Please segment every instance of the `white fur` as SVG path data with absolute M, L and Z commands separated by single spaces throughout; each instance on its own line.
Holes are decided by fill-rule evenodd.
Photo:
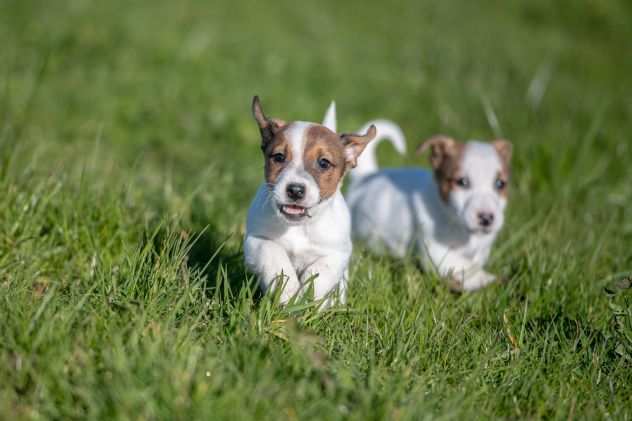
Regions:
M 495 239 L 504 222 L 503 214 L 507 201 L 494 190 L 494 183 L 501 164 L 498 154 L 491 145 L 478 142 L 467 142 L 462 168 L 463 174 L 470 178 L 471 188 L 467 190 L 459 189 L 451 193 L 449 203 L 442 201 L 432 171 L 410 168 L 378 170 L 374 157 L 375 141 L 369 146 L 360 159 L 367 163 L 351 171 L 352 181 L 347 196 L 352 215 L 352 230 L 354 238 L 365 241 L 368 247 L 377 253 L 385 253 L 400 257 L 412 253 L 418 256 L 426 269 L 434 269 L 443 277 L 451 277 L 458 282 L 457 288 L 465 290 L 476 290 L 494 281 L 495 277 L 483 269 Z M 485 233 L 478 225 L 477 213 L 483 211 L 493 213 L 495 218 L 492 226 Z M 403 151 L 404 137 L 388 134 L 398 150 Z M 382 134 L 378 125 L 378 137 Z
M 388 139 L 400 154 L 406 154 L 406 141 L 403 133 L 399 126 L 391 121 L 383 119 L 367 122 L 359 132 L 362 133 L 366 132 L 371 125 L 375 125 L 377 132 L 376 137 L 366 147 L 363 153 L 358 159 L 356 168 L 350 174 L 351 184 L 367 175 L 377 171 L 378 167 L 376 159 L 376 150 L 381 140 Z M 328 117 L 334 121 L 334 127 L 336 120 L 334 107 L 333 116 L 329 116 L 328 110 Z
M 490 229 L 495 232 L 502 227 L 504 220 L 504 209 L 507 201 L 494 189 L 494 183 L 498 174 L 502 167 L 500 157 L 492 145 L 476 141 L 471 141 L 466 144 L 463 162 L 462 171 L 470 180 L 472 187 L 466 190 L 457 189 L 451 193 L 450 198 L 451 205 L 457 212 L 463 224 L 472 231 L 479 229 L 477 213 L 482 212 L 487 212 L 494 215 L 494 223 Z
M 285 197 L 287 185 L 293 183 L 305 184 L 306 188 L 306 194 L 302 204 L 307 208 L 311 208 L 317 205 L 320 199 L 319 194 L 319 188 L 316 182 L 310 174 L 304 169 L 303 158 L 305 143 L 305 133 L 313 124 L 299 121 L 291 124 L 286 131 L 286 136 L 290 141 L 290 146 L 292 150 L 292 161 L 282 172 L 274 186 L 272 192 L 273 197 L 278 204 L 287 204 L 288 202 Z
M 340 301 L 344 303 L 346 299 L 347 269 L 352 250 L 350 213 L 344 198 L 339 189 L 329 198 L 322 200 L 318 186 L 312 176 L 304 169 L 302 160 L 306 132 L 313 123 L 295 122 L 288 127 L 286 134 L 292 149 L 293 160 L 283 171 L 274 186 L 261 185 L 249 209 L 244 246 L 245 261 L 248 268 L 256 274 L 264 291 L 270 291 L 281 285 L 280 302 L 285 303 L 304 292 L 309 280 L 313 279 L 314 295 L 316 300 L 325 299 L 323 306 L 329 306 L 335 297 L 327 295 L 337 290 Z M 287 183 L 300 182 L 306 184 L 306 195 L 301 205 L 309 209 L 309 216 L 297 222 L 288 220 L 279 210 L 280 205 L 287 203 L 285 195 Z
M 322 125 L 334 132 L 337 132 L 336 109 L 335 101 L 332 101 L 325 114 Z

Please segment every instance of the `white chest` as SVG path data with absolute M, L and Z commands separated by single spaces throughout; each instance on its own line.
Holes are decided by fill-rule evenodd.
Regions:
M 470 236 L 469 241 L 458 249 L 458 252 L 464 257 L 478 264 L 483 265 L 488 259 L 494 239 L 493 235 L 486 235 L 484 236 Z
M 303 254 L 311 252 L 314 246 L 308 235 L 307 230 L 302 226 L 298 226 L 296 227 L 291 227 L 277 240 L 279 242 L 290 256 Z

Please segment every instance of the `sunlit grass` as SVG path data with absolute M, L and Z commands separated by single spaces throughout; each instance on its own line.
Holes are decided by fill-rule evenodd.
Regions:
M 0 419 L 309 419 L 632 418 L 632 324 L 632 229 L 631 104 L 630 7 L 626 1 L 555 3 L 535 1 L 499 5 L 493 2 L 271 2 L 64 2 L 8 1 L 0 5 L 0 356 Z M 246 208 L 263 175 L 256 127 L 248 111 L 252 94 L 260 95 L 268 114 L 286 119 L 319 120 L 331 98 L 337 100 L 340 130 L 352 131 L 370 118 L 387 117 L 401 123 L 412 151 L 419 141 L 439 131 L 462 139 L 502 136 L 514 141 L 515 161 L 507 223 L 491 258 L 490 269 L 508 281 L 475 294 L 453 295 L 434 276 L 421 273 L 414 262 L 375 257 L 358 246 L 352 262 L 349 305 L 323 313 L 304 301 L 281 309 L 271 296 L 262 297 L 240 260 Z M 386 146 L 380 148 L 381 165 L 427 165 L 412 154 L 401 158 Z

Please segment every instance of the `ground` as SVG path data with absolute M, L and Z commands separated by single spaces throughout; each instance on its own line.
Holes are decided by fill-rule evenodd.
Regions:
M 370 1 L 110 1 L 106 2 L 7 0 L 0 3 L 0 380 L 0 419 L 469 419 L 473 418 L 632 419 L 632 235 L 632 54 L 632 7 L 629 1 Z M 404 262 L 374 256 L 356 246 L 351 268 L 349 304 L 320 314 L 307 302 L 280 309 L 271 297 L 261 297 L 242 263 L 241 244 L 247 206 L 263 177 L 258 131 L 248 109 L 253 94 L 260 95 L 267 114 L 285 119 L 320 120 L 331 98 L 337 101 L 340 130 L 353 131 L 370 118 L 388 117 L 403 126 L 411 153 L 402 158 L 385 144 L 378 152 L 382 166 L 427 165 L 426 158 L 412 154 L 418 142 L 438 132 L 463 139 L 504 137 L 513 141 L 515 155 L 507 220 L 488 267 L 507 281 L 478 293 L 454 295 L 433 275 L 421 273 L 412 259 Z

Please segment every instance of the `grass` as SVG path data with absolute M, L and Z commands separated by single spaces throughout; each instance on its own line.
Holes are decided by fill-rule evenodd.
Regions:
M 631 6 L 625 1 L 437 2 L 270 2 L 110 2 L 5 0 L 0 7 L 0 419 L 465 419 L 469 418 L 632 419 L 632 291 L 624 278 L 632 273 L 632 105 Z M 248 110 L 252 94 L 260 94 L 267 113 L 287 119 L 319 120 L 332 97 L 337 100 L 341 130 L 353 130 L 370 118 L 385 116 L 402 124 L 410 145 L 439 131 L 463 138 L 508 137 L 516 147 L 508 221 L 491 259 L 490 269 L 510 280 L 475 294 L 453 295 L 436 278 L 419 272 L 413 263 L 375 257 L 358 247 L 353 256 L 349 305 L 321 314 L 305 303 L 283 309 L 258 293 L 240 258 L 246 208 L 263 176 L 257 131 Z M 379 149 L 382 165 L 426 165 L 412 154 L 401 158 L 386 147 Z

